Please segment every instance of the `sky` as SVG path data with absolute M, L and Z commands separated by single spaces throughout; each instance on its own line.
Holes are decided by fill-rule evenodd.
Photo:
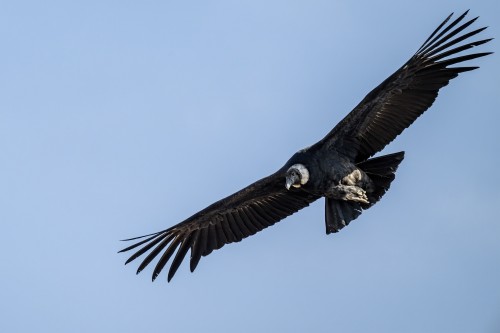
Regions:
M 471 62 L 481 69 L 461 75 L 442 90 L 434 106 L 382 152 L 389 153 L 404 150 L 407 154 L 387 195 L 338 234 L 325 235 L 323 200 L 238 244 L 230 244 L 202 259 L 193 275 L 185 262 L 169 284 L 164 273 L 152 284 L 150 268 L 136 276 L 137 263 L 123 266 L 128 256 L 116 252 L 128 245 L 118 240 L 150 233 L 176 224 L 202 208 L 279 169 L 294 152 L 319 140 L 374 87 L 404 63 L 448 14 L 471 9 L 470 17 L 482 16 L 472 27 L 490 26 L 479 38 L 500 37 L 500 3 L 496 1 L 258 1 L 4 1 L 0 6 L 0 205 L 2 267 L 0 307 L 2 332 L 132 332 L 155 331 L 182 332 L 500 332 L 500 220 L 496 210 L 500 205 L 499 143 L 500 68 L 497 40 L 480 48 L 497 54 Z

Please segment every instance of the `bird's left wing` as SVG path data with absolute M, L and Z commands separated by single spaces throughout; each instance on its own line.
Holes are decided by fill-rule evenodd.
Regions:
M 472 70 L 479 67 L 448 67 L 456 64 L 490 54 L 490 52 L 466 54 L 457 56 L 457 54 L 490 41 L 490 39 L 471 41 L 469 39 L 487 28 L 480 28 L 469 32 L 465 31 L 478 17 L 462 23 L 467 11 L 451 23 L 447 24 L 452 15 L 448 16 L 430 36 L 411 59 L 373 90 L 323 139 L 318 144 L 340 148 L 342 152 L 357 162 L 363 161 L 382 149 L 393 140 L 431 106 L 438 95 L 438 91 L 461 73 Z
M 153 271 L 152 279 L 155 280 L 174 253 L 175 255 L 168 273 L 169 282 L 190 249 L 191 254 L 190 259 L 190 270 L 194 271 L 201 257 L 205 256 L 227 244 L 239 241 L 275 223 L 307 206 L 319 197 L 294 188 L 286 190 L 284 180 L 284 174 L 281 170 L 276 173 L 260 180 L 237 192 L 211 205 L 182 222 L 174 226 L 160 232 L 127 240 L 143 239 L 119 252 L 124 252 L 139 248 L 127 261 L 126 264 L 149 252 L 137 269 L 137 274 L 153 261 L 157 256 L 161 255 Z

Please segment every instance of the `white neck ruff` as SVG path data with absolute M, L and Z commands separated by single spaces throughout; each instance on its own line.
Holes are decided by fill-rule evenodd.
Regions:
M 289 169 L 289 170 L 294 169 L 298 171 L 300 173 L 301 177 L 300 182 L 302 184 L 298 185 L 292 185 L 295 187 L 300 187 L 300 185 L 303 185 L 307 183 L 310 177 L 309 172 L 305 166 L 301 164 L 293 164 Z

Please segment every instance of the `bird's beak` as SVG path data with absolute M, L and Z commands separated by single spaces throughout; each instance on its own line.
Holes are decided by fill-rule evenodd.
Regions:
M 295 184 L 300 184 L 300 180 L 298 176 L 294 174 L 287 176 L 286 179 L 286 189 L 289 190 L 291 186 L 293 186 Z

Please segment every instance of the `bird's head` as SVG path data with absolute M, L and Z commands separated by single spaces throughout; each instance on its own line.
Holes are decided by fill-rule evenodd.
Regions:
M 300 164 L 296 164 L 294 165 L 293 165 L 287 170 L 286 175 L 286 186 L 287 190 L 289 190 L 291 186 L 298 188 L 307 183 L 309 179 L 309 173 L 307 169 L 304 165 Z

